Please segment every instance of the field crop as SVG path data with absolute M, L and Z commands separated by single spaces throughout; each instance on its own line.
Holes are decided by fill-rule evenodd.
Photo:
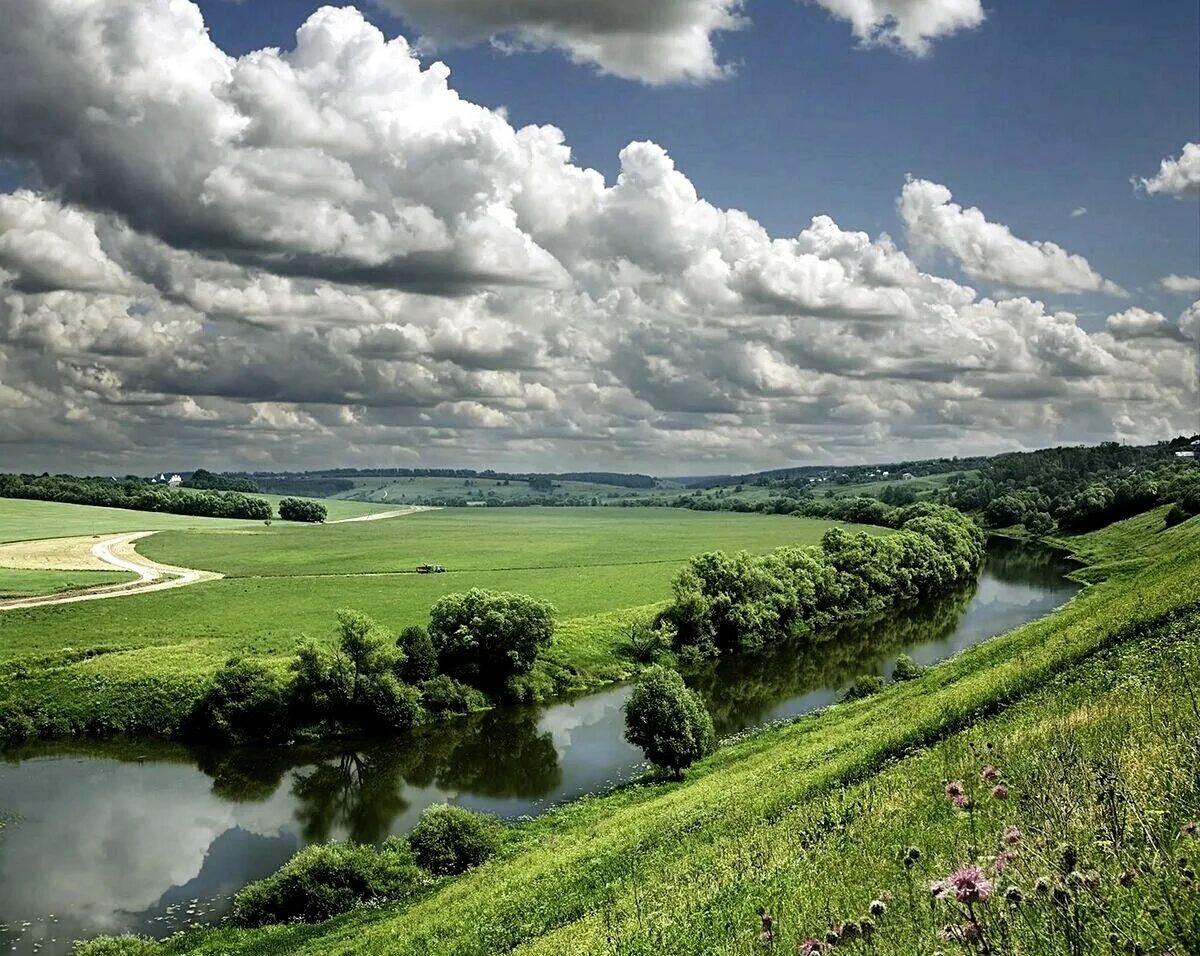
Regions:
M 581 689 L 630 675 L 634 665 L 622 652 L 632 615 L 669 597 L 671 580 L 682 563 L 697 552 L 714 549 L 765 551 L 782 544 L 813 544 L 832 523 L 790 517 L 650 509 L 446 509 L 379 521 L 308 527 L 207 522 L 206 530 L 168 531 L 137 543 L 140 554 L 169 564 L 222 572 L 227 578 L 170 591 L 81 604 L 0 612 L 0 711 L 6 703 L 24 708 L 35 702 L 55 730 L 110 729 L 170 730 L 189 705 L 203 679 L 232 655 L 260 657 L 282 669 L 303 637 L 332 641 L 336 610 L 347 607 L 363 610 L 394 631 L 427 620 L 429 607 L 442 595 L 475 587 L 521 592 L 552 602 L 558 610 L 559 636 L 538 665 L 533 681 L 541 693 Z M 426 561 L 448 566 L 446 574 L 417 575 L 412 569 Z
M 363 910 L 324 924 L 251 930 L 220 928 L 178 936 L 160 946 L 134 943 L 96 953 L 248 956 L 412 953 L 478 956 L 500 952 L 562 956 L 619 953 L 625 956 L 824 952 L 804 944 L 837 932 L 840 950 L 884 954 L 998 952 L 1049 953 L 1190 952 L 1200 935 L 1200 900 L 1195 891 L 1200 785 L 1195 770 L 1200 738 L 1200 517 L 1164 532 L 1160 514 L 1079 543 L 1110 561 L 1090 576 L 1097 582 L 1060 611 L 948 660 L 917 679 L 753 735 L 696 764 L 682 784 L 646 783 L 573 804 L 512 830 L 500 856 L 413 903 Z M 1004 946 L 986 949 L 956 941 L 971 921 Z M 960 871 L 958 899 L 934 899 L 929 886 Z M 956 808 L 946 781 L 962 782 L 973 802 Z M 849 920 L 861 931 L 869 914 L 869 946 L 845 933 Z M 971 865 L 981 869 L 975 889 L 965 890 Z

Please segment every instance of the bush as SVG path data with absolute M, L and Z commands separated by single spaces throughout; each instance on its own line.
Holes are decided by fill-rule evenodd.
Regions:
M 367 685 L 361 707 L 360 719 L 365 730 L 405 731 L 419 722 L 422 716 L 421 695 L 417 689 L 398 680 L 392 674 L 384 674 L 374 679 Z
M 327 509 L 318 502 L 292 497 L 281 499 L 278 507 L 279 515 L 282 520 L 313 523 L 323 523 L 327 517 Z
M 73 956 L 153 956 L 162 950 L 157 941 L 147 937 L 132 935 L 121 936 L 105 936 L 79 943 L 72 951 Z
M 425 708 L 433 713 L 455 713 L 464 714 L 486 705 L 486 700 L 480 692 L 446 675 L 437 675 L 421 685 L 421 699 Z
M 487 692 L 503 692 L 512 678 L 530 673 L 539 653 L 552 639 L 554 608 L 549 604 L 525 595 L 479 589 L 473 589 L 465 593 L 447 595 L 435 603 L 431 610 L 430 634 L 437 649 L 440 669 L 448 675 Z
M 1165 517 L 1165 527 L 1170 528 L 1187 521 L 1190 518 L 1186 510 L 1177 503 L 1170 508 Z
M 906 654 L 901 654 L 897 659 L 892 672 L 892 681 L 901 682 L 916 679 L 925 673 L 929 668 L 925 665 L 919 664 Z
M 398 668 L 398 676 L 407 683 L 419 685 L 433 678 L 437 673 L 437 652 L 427 630 L 420 626 L 411 626 L 404 629 L 397 638 L 396 645 L 405 658 Z
M 648 669 L 625 705 L 626 739 L 632 744 L 641 748 L 648 760 L 677 777 L 690 765 L 713 749 L 715 742 L 713 722 L 700 697 L 686 686 L 678 672 L 655 665 Z
M 872 674 L 859 676 L 842 695 L 840 699 L 844 701 L 850 701 L 865 698 L 878 693 L 884 689 L 885 682 L 882 676 Z
M 209 688 L 197 701 L 185 726 L 185 733 L 189 736 L 232 743 L 242 743 L 254 741 L 277 742 L 288 737 L 288 715 L 289 705 L 287 689 L 281 677 L 260 662 L 233 658 L 217 671 Z
M 305 848 L 271 876 L 249 885 L 236 895 L 231 912 L 232 921 L 245 927 L 293 921 L 308 922 L 323 921 L 367 902 L 401 900 L 426 883 L 427 879 L 414 864 L 410 856 L 391 847 L 382 852 L 360 844 L 343 843 L 315 845 Z
M 417 863 L 436 875 L 451 875 L 461 873 L 482 863 L 493 854 L 499 845 L 502 829 L 499 823 L 491 816 L 474 812 L 464 808 L 441 804 L 428 807 L 407 838 Z
M 663 628 L 650 620 L 639 618 L 631 623 L 629 629 L 629 653 L 634 660 L 644 665 L 656 662 L 667 649 L 670 642 Z

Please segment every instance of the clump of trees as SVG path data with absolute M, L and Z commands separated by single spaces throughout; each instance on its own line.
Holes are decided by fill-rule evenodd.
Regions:
M 278 507 L 281 520 L 314 523 L 323 523 L 327 517 L 327 508 L 318 502 L 299 498 L 289 497 L 281 500 Z
M 184 487 L 204 490 L 227 491 L 255 494 L 261 491 L 256 482 L 248 476 L 224 473 L 218 474 L 202 468 L 193 472 L 183 483 Z
M 648 760 L 678 779 L 683 771 L 715 747 L 715 735 L 713 722 L 700 696 L 686 686 L 678 672 L 657 665 L 647 669 L 625 705 L 626 739 L 642 750 Z
M 429 632 L 436 650 L 440 670 L 447 675 L 487 693 L 502 694 L 511 688 L 513 680 L 531 672 L 538 655 L 551 641 L 554 623 L 554 609 L 550 604 L 524 595 L 476 588 L 464 593 L 447 595 L 435 603 L 431 609 Z
M 660 625 L 670 633 L 676 650 L 684 660 L 760 650 L 771 643 L 805 634 L 839 621 L 874 613 L 901 601 L 918 599 L 943 592 L 976 573 L 984 556 L 984 533 L 973 521 L 952 509 L 920 502 L 895 512 L 896 533 L 880 536 L 829 529 L 818 547 L 784 547 L 763 555 L 715 552 L 694 557 L 673 582 L 674 602 L 660 615 Z
M 321 922 L 365 903 L 402 900 L 432 882 L 431 877 L 417 866 L 406 844 L 398 840 L 389 840 L 382 849 L 355 843 L 316 844 L 303 849 L 272 875 L 246 886 L 234 898 L 231 919 L 235 924 L 252 927 L 285 922 Z
M 408 837 L 409 846 L 417 863 L 435 875 L 443 876 L 460 874 L 481 864 L 498 850 L 503 828 L 493 816 L 446 804 L 438 804 L 427 808 Z
M 233 518 L 255 520 L 270 520 L 272 513 L 271 505 L 263 499 L 232 492 L 182 490 L 136 478 L 83 478 L 71 476 L 0 474 L 0 497 L 63 502 L 67 503 L 194 516 Z
M 314 732 L 394 734 L 420 724 L 428 714 L 465 713 L 487 706 L 490 696 L 509 695 L 514 682 L 531 671 L 540 652 L 553 638 L 554 608 L 525 595 L 477 590 L 446 596 L 433 607 L 431 628 L 408 627 L 395 638 L 369 616 L 353 610 L 338 611 L 336 640 L 331 647 L 310 640 L 301 645 L 285 672 L 258 661 L 231 659 L 216 673 L 181 728 L 184 737 L 233 743 L 278 742 Z

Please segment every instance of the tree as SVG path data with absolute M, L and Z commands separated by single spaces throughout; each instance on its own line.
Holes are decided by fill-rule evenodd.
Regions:
M 459 874 L 484 862 L 498 848 L 502 829 L 494 817 L 446 804 L 437 804 L 427 808 L 407 838 L 417 863 L 436 875 L 450 875 Z
M 397 638 L 396 644 L 404 656 L 404 660 L 397 673 L 403 680 L 411 684 L 418 685 L 433 678 L 437 673 L 437 652 L 426 628 L 416 625 L 405 628 Z
M 641 748 L 648 760 L 678 778 L 686 768 L 712 750 L 715 744 L 715 734 L 712 719 L 699 696 L 686 687 L 678 672 L 655 665 L 646 671 L 625 705 L 626 739 L 632 744 Z
M 281 499 L 278 507 L 280 519 L 284 520 L 311 523 L 321 523 L 325 521 L 327 516 L 327 509 L 318 502 L 292 497 Z
M 555 610 L 550 604 L 525 595 L 481 589 L 473 589 L 465 593 L 447 595 L 435 603 L 431 610 L 430 636 L 437 650 L 440 669 L 452 677 L 485 691 L 502 692 L 513 678 L 525 675 L 531 671 L 539 653 L 552 640 Z
M 286 739 L 288 732 L 286 687 L 278 675 L 260 662 L 232 658 L 215 674 L 211 685 L 194 707 L 188 723 L 187 732 L 189 736 L 231 743 L 244 743 L 256 741 L 274 742 Z

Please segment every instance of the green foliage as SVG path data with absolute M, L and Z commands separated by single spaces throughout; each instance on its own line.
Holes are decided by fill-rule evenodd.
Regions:
M 874 674 L 860 675 L 841 695 L 841 701 L 852 701 L 872 696 L 881 692 L 885 686 L 884 677 Z
M 214 473 L 202 468 L 193 472 L 183 483 L 184 487 L 206 490 L 227 491 L 255 494 L 261 490 L 254 480 L 245 475 L 223 474 Z
M 73 950 L 72 956 L 154 956 L 160 952 L 159 944 L 151 938 L 133 935 L 124 935 L 116 937 L 103 937 L 81 943 Z
M 656 662 L 669 649 L 670 639 L 659 622 L 639 615 L 630 623 L 628 632 L 629 654 L 637 663 L 648 664 Z
M 686 687 L 679 673 L 660 666 L 653 666 L 645 672 L 625 705 L 626 739 L 632 744 L 641 748 L 649 761 L 676 776 L 680 776 L 683 770 L 711 751 L 716 744 L 712 720 L 699 696 Z
M 919 678 L 928 670 L 928 666 L 917 663 L 908 654 L 900 654 L 896 661 L 892 673 L 892 680 L 898 682 L 913 680 Z
M 178 490 L 141 479 L 83 478 L 67 475 L 51 476 L 0 474 L 0 498 L 29 499 L 183 515 L 260 520 L 269 520 L 272 514 L 270 505 L 263 499 L 232 492 Z
M 1174 504 L 1168 511 L 1164 519 L 1164 525 L 1168 528 L 1173 527 L 1184 522 L 1190 517 L 1187 511 L 1179 504 Z
M 969 519 L 950 508 L 920 503 L 890 513 L 899 530 L 894 535 L 876 536 L 833 528 L 826 532 L 818 548 L 782 548 L 763 556 L 714 552 L 695 557 L 674 581 L 675 602 L 661 617 L 670 628 L 684 660 L 724 653 L 758 651 L 770 644 L 843 620 L 872 613 L 899 602 L 938 594 L 977 573 L 984 553 L 984 533 Z
M 421 702 L 429 712 L 438 714 L 447 713 L 463 714 L 486 706 L 487 700 L 479 691 L 444 674 L 439 674 L 421 684 Z
M 369 902 L 390 902 L 404 899 L 428 882 L 410 856 L 391 847 L 383 851 L 353 843 L 315 844 L 302 850 L 271 876 L 249 885 L 236 894 L 230 920 L 245 927 L 294 921 L 320 922 Z
M 550 644 L 554 627 L 554 608 L 546 602 L 524 595 L 475 588 L 465 593 L 448 595 L 436 602 L 430 612 L 430 634 L 438 651 L 439 667 L 448 675 L 487 692 L 499 693 L 504 691 L 512 679 L 530 673 L 540 651 Z
M 426 628 L 419 625 L 412 625 L 402 630 L 397 639 L 396 645 L 402 656 L 402 660 L 398 667 L 398 676 L 407 683 L 418 685 L 433 678 L 437 673 L 438 662 L 436 650 Z
M 418 864 L 438 876 L 459 874 L 479 865 L 493 855 L 499 846 L 502 828 L 495 818 L 463 808 L 445 804 L 429 806 L 408 836 L 408 843 Z
M 276 742 L 288 738 L 289 708 L 287 689 L 277 673 L 260 662 L 233 658 L 217 671 L 209 688 L 196 704 L 185 732 L 190 737 L 232 743 L 243 743 L 253 741 Z
M 328 513 L 326 507 L 319 502 L 295 497 L 285 497 L 278 504 L 279 515 L 282 520 L 289 521 L 313 523 L 321 523 L 325 521 Z

